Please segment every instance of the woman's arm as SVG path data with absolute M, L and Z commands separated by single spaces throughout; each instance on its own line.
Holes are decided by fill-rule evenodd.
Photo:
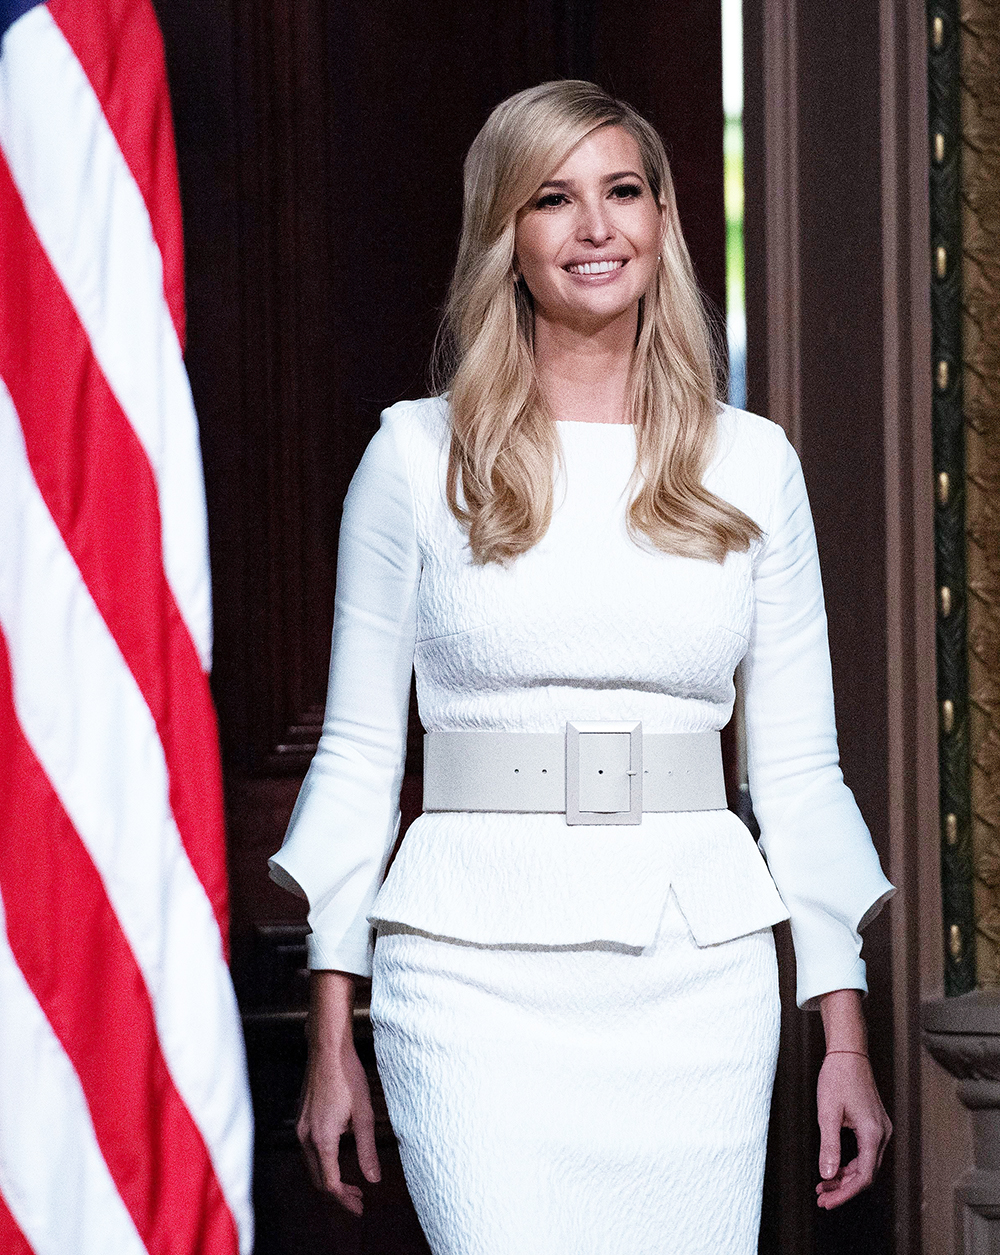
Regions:
M 402 405 L 384 414 L 382 427 L 370 443 L 347 493 L 340 532 L 331 662 L 323 735 L 299 794 L 282 849 L 269 860 L 272 878 L 309 902 L 309 967 L 368 976 L 371 972 L 370 928 L 367 918 L 397 834 L 399 791 L 404 767 L 408 708 L 416 629 L 416 600 L 421 568 L 405 452 L 409 416 Z
M 342 1181 L 339 1163 L 340 1138 L 349 1130 L 354 1133 L 359 1165 L 366 1180 L 373 1183 L 380 1181 L 380 1169 L 375 1142 L 373 1113 L 367 1079 L 353 1042 L 354 977 L 344 972 L 314 970 L 311 975 L 311 1003 L 308 1025 L 309 1054 L 297 1132 L 315 1186 L 331 1192 L 345 1208 L 358 1215 L 363 1213 L 362 1189 Z
M 370 928 L 367 917 L 397 832 L 399 787 L 403 771 L 420 565 L 404 451 L 406 413 L 387 414 L 350 484 L 341 525 L 332 652 L 324 729 L 318 750 L 299 795 L 283 848 L 270 861 L 273 878 L 309 901 L 311 992 L 308 1063 L 297 1130 L 314 1182 L 356 1214 L 362 1213 L 362 1190 L 341 1180 L 338 1155 L 341 1134 L 353 1130 L 362 1174 L 372 1183 L 380 1178 L 367 1080 L 352 1040 L 354 976 L 371 972 Z
M 825 610 L 813 524 L 799 461 L 780 429 L 769 423 L 760 434 L 757 453 L 773 486 L 773 502 L 762 523 L 767 537 L 754 565 L 755 618 L 749 648 L 743 663 L 749 782 L 754 811 L 761 828 L 760 847 L 789 914 L 796 957 L 798 1005 L 816 1006 L 820 996 L 839 989 L 867 989 L 859 932 L 894 890 L 883 874 L 867 828 L 840 768 Z
M 868 1057 L 866 1029 L 858 989 L 841 989 L 822 995 L 819 1000 L 826 1041 L 826 1053 L 817 1084 L 817 1108 L 821 1137 L 819 1164 L 821 1180 L 816 1188 L 819 1207 L 826 1209 L 837 1207 L 870 1185 L 880 1164 L 892 1127 L 878 1094 Z M 840 1136 L 842 1127 L 852 1129 L 857 1141 L 858 1155 L 846 1164 L 841 1165 Z
M 869 1065 L 861 1000 L 866 984 L 859 931 L 893 891 L 883 875 L 867 828 L 840 771 L 823 594 L 811 513 L 797 457 L 779 429 L 767 429 L 777 484 L 770 515 L 764 523 L 767 535 L 755 568 L 755 625 L 744 669 L 750 790 L 769 867 L 789 912 L 796 957 L 799 1004 L 821 1008 L 828 1051 L 819 1076 L 817 1095 L 821 1138 L 819 1206 L 836 1207 L 870 1184 L 891 1131 Z M 858 1140 L 858 1157 L 841 1166 L 840 1131 L 851 1127 Z

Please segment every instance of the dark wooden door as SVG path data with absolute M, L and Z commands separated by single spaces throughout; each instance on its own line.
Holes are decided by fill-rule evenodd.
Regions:
M 187 243 L 189 370 L 200 417 L 210 518 L 216 631 L 213 683 L 224 753 L 231 876 L 233 966 L 246 1029 L 257 1120 L 257 1255 L 424 1251 L 383 1114 L 378 1127 L 388 1170 L 362 1222 L 352 1221 L 309 1187 L 294 1144 L 292 1125 L 304 1058 L 304 918 L 297 902 L 267 881 L 265 858 L 277 848 L 320 729 L 329 649 L 339 512 L 349 480 L 385 404 L 426 393 L 426 370 L 459 230 L 462 156 L 493 105 L 520 88 L 554 77 L 591 76 L 635 105 L 659 126 L 671 154 L 682 220 L 702 286 L 720 312 L 725 301 L 722 172 L 721 16 L 718 0 L 425 0 L 422 4 L 353 0 L 158 0 L 173 93 Z M 414 718 L 403 811 L 413 814 L 419 803 L 419 727 Z M 367 1027 L 360 1016 L 358 1042 L 370 1059 Z

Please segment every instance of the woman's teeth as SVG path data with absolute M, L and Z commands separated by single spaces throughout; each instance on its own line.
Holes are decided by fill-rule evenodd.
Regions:
M 570 273 L 588 275 L 606 273 L 619 269 L 625 264 L 622 259 L 610 261 L 604 261 L 570 265 L 565 268 Z

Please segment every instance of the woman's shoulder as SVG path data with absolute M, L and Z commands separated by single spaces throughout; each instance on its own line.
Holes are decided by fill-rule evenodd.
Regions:
M 728 404 L 720 403 L 717 416 L 717 461 L 729 456 L 749 457 L 771 461 L 777 458 L 783 460 L 791 446 L 783 429 L 776 422 L 751 412 L 738 409 Z
M 369 442 L 356 475 L 359 484 L 369 484 L 379 490 L 391 491 L 394 484 L 412 499 L 414 505 L 443 491 L 450 440 L 450 424 L 447 402 L 443 397 L 429 397 L 416 400 L 399 401 L 381 412 L 379 427 Z
M 450 423 L 447 400 L 442 396 L 431 396 L 419 399 L 400 401 L 382 411 L 380 418 L 380 434 L 404 443 L 408 446 L 415 444 L 440 448 L 450 435 Z
M 717 416 L 716 446 L 708 477 L 709 486 L 764 527 L 772 512 L 775 500 L 790 476 L 799 473 L 797 456 L 784 431 L 778 424 L 759 415 L 721 404 Z

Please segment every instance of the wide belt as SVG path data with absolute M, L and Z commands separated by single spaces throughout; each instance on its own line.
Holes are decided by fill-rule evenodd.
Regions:
M 643 812 L 722 810 L 727 806 L 719 733 L 643 734 L 640 722 L 567 722 L 564 733 L 520 733 L 493 731 L 430 732 L 424 736 L 424 811 L 529 812 L 565 813 L 567 824 L 640 824 Z

